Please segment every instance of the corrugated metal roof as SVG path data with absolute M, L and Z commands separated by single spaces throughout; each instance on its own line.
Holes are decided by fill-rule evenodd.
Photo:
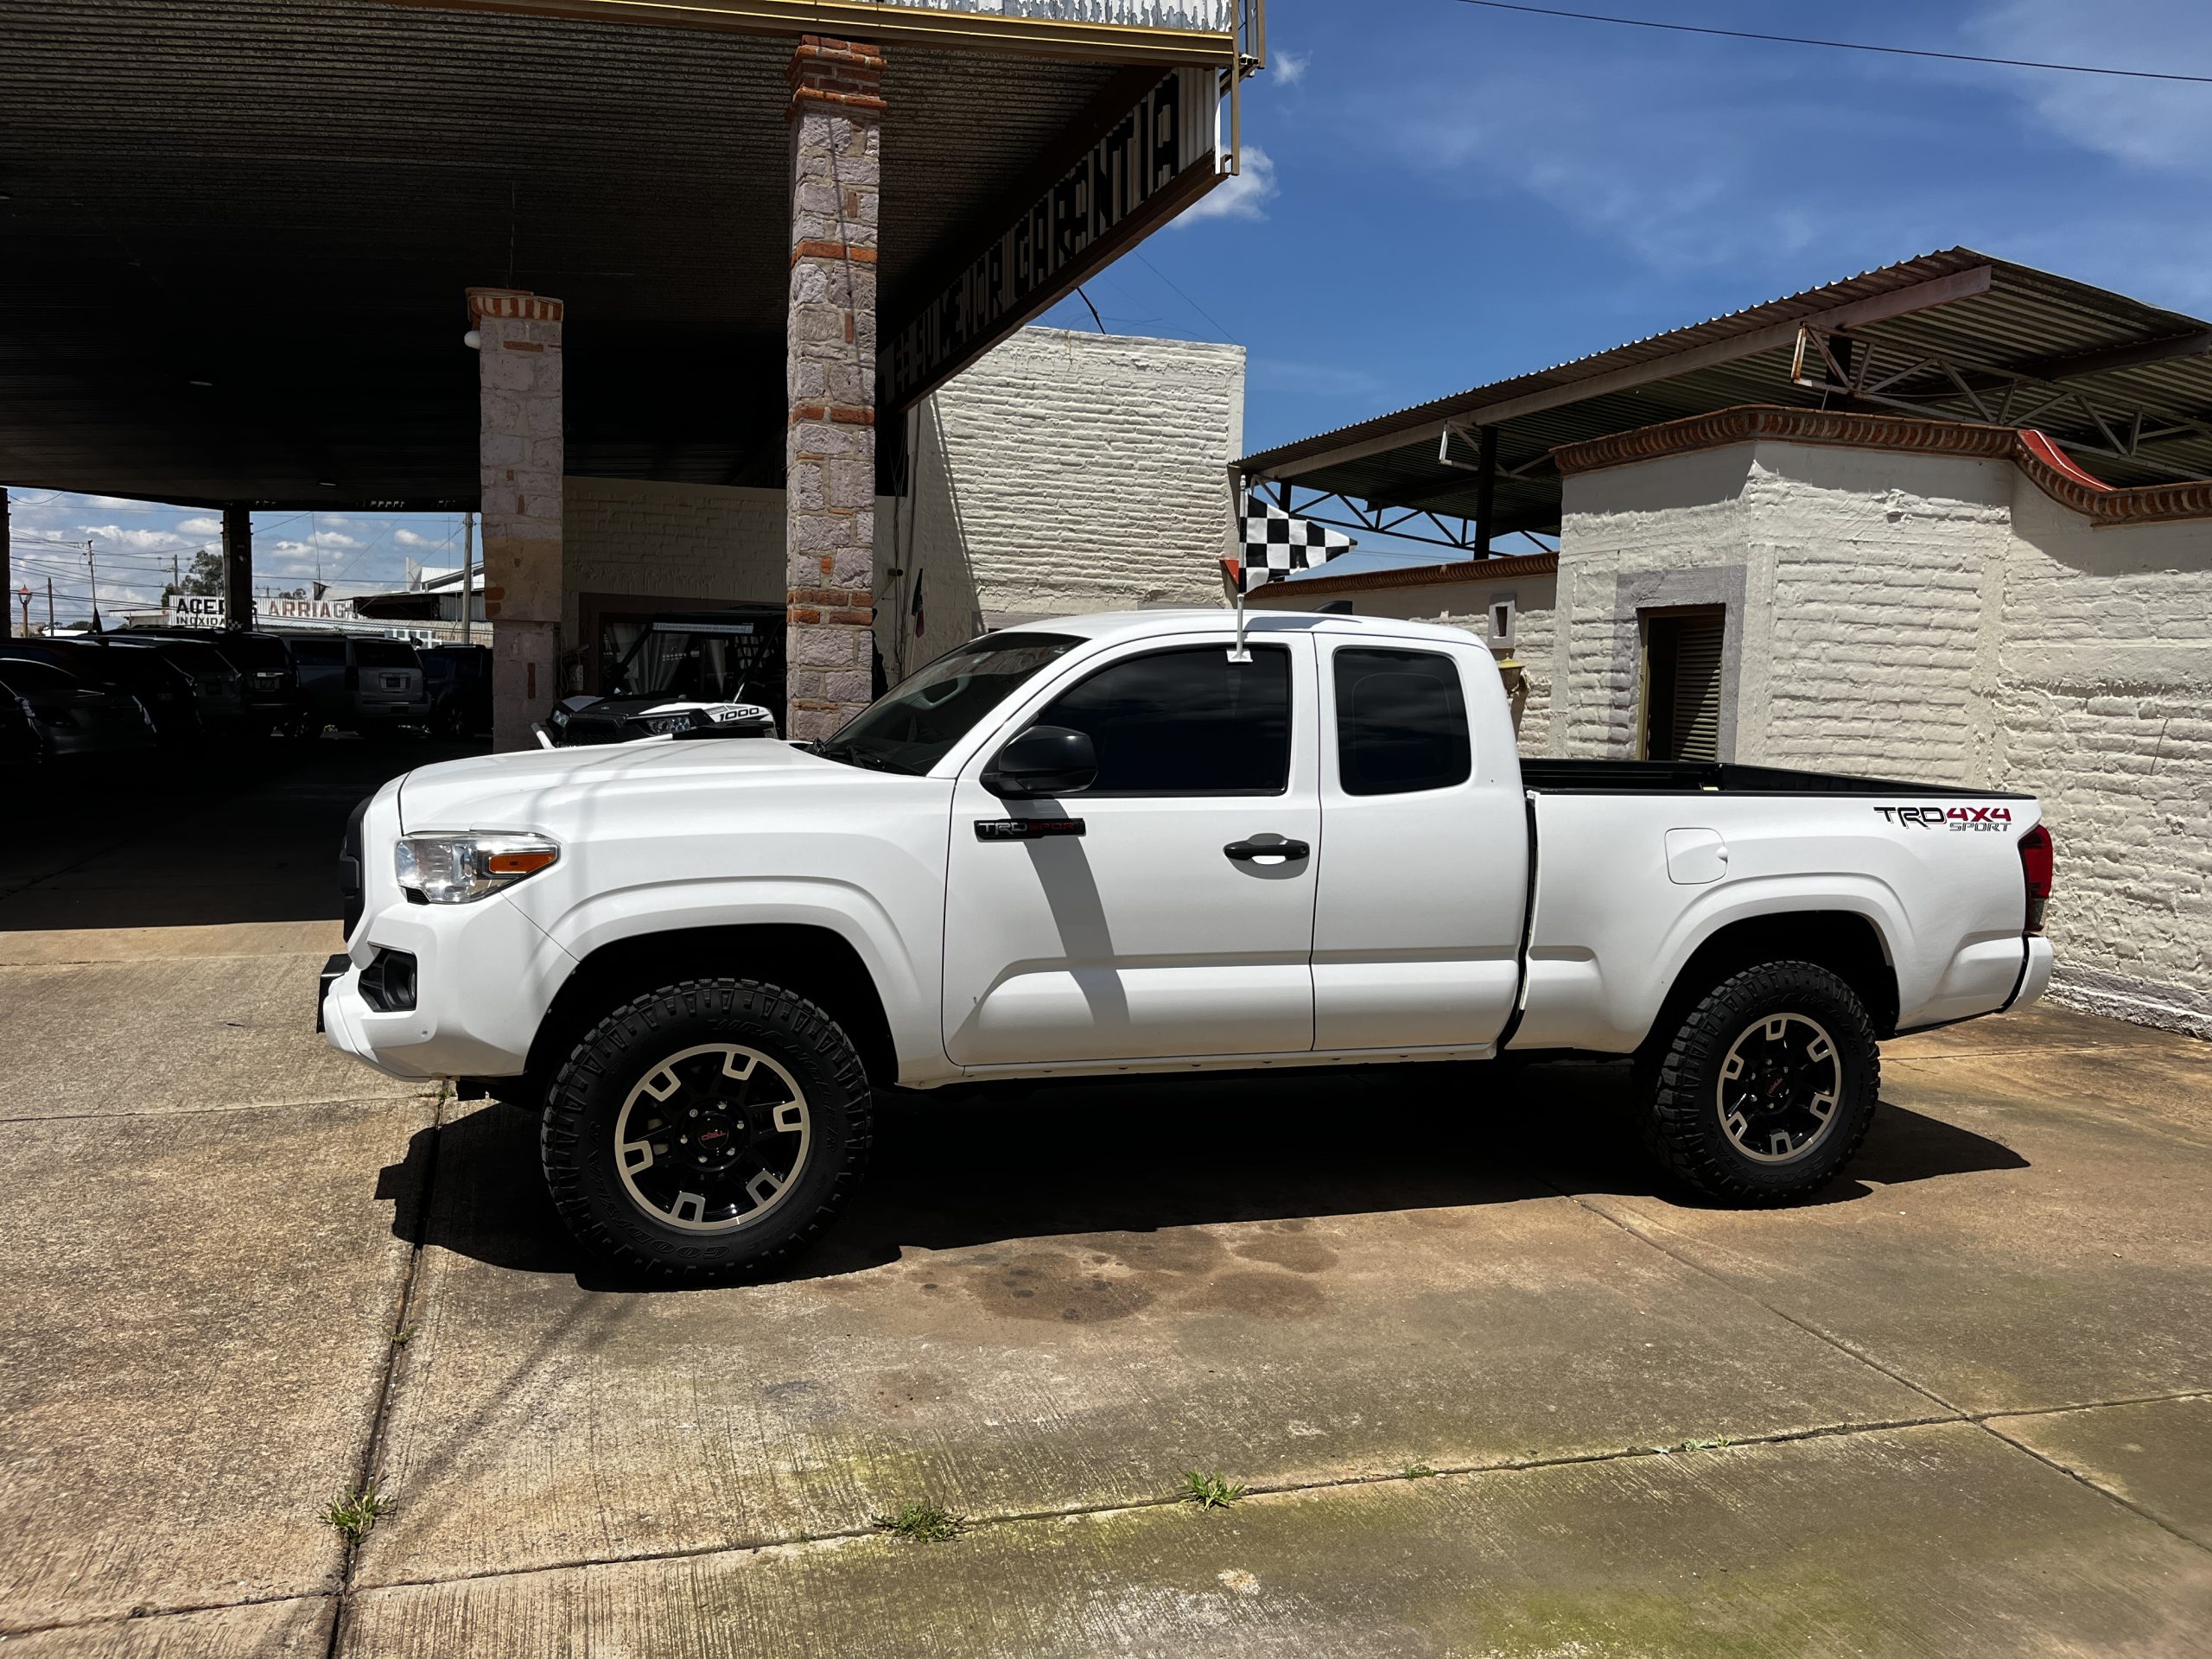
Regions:
M 461 346 L 466 286 L 518 284 L 568 301 L 569 451 L 573 472 L 713 482 L 781 480 L 789 215 L 788 38 L 337 0 L 3 0 L 0 20 L 0 475 L 10 482 L 188 500 L 467 502 L 476 492 L 474 359 Z M 881 294 L 887 315 L 922 289 L 933 263 L 998 226 L 1010 195 L 1040 162 L 1071 147 L 1092 101 L 1144 69 L 918 47 L 892 56 L 883 161 Z
M 1822 394 L 1793 385 L 1789 372 L 1796 324 L 1845 308 L 1912 302 L 1927 283 L 1973 286 L 1973 272 L 1988 270 L 1986 288 L 1852 327 L 1847 333 L 1889 374 L 1929 353 L 2012 373 L 2056 374 L 2101 408 L 2142 409 L 2207 425 L 2142 446 L 2139 460 L 2099 454 L 2084 461 L 2097 474 L 2121 486 L 2212 474 L 2212 337 L 2207 323 L 2109 291 L 1961 247 L 1935 252 L 1521 376 L 1477 387 L 1258 453 L 1241 462 L 1246 472 L 1387 505 L 1471 517 L 1475 508 L 1475 474 L 1438 462 L 1439 432 L 1445 423 L 1516 402 L 1551 403 L 1497 420 L 1500 472 L 1496 499 L 1496 533 L 1556 528 L 1560 484 L 1545 459 L 1553 447 L 1747 403 L 1822 405 Z M 1886 390 L 1938 416 L 1985 419 L 1939 367 L 1908 374 Z M 2190 340 L 2208 336 L 2192 353 L 2152 362 L 2098 365 L 2094 359 L 2149 342 Z M 2080 411 L 2056 408 L 2035 421 L 2065 442 L 2102 442 L 2094 425 Z M 1783 342 L 1732 356 L 1731 344 L 1779 335 Z

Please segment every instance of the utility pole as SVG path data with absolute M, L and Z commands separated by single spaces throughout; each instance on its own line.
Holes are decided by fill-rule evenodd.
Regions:
M 96 635 L 102 632 L 99 606 L 94 543 L 92 538 L 87 537 L 85 544 L 91 596 L 92 631 Z
M 18 599 L 22 613 L 21 632 L 24 638 L 31 638 L 29 615 L 33 596 L 33 590 L 27 583 L 18 589 Z
M 48 619 L 48 636 L 52 637 L 55 631 L 55 610 L 52 576 L 49 575 L 46 579 Z
M 464 511 L 464 560 L 461 574 L 461 640 L 464 645 L 473 643 L 474 580 L 473 576 L 474 513 Z

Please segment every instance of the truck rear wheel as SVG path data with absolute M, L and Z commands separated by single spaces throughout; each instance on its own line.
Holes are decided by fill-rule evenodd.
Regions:
M 870 1091 L 862 1065 L 846 1033 L 819 1007 L 785 988 L 745 978 L 683 981 L 638 996 L 601 1020 L 572 1050 L 548 1091 L 540 1146 L 549 1189 L 566 1224 L 595 1255 L 677 1278 L 704 1279 L 767 1266 L 798 1251 L 832 1221 L 861 1176 L 871 1140 Z
M 1835 1178 L 1864 1141 L 1879 1093 L 1879 1055 L 1872 1020 L 1853 989 L 1834 974 L 1807 962 L 1783 961 L 1744 969 L 1719 982 L 1694 1004 L 1657 1053 L 1656 1065 L 1638 1069 L 1649 1089 L 1646 1137 L 1662 1165 L 1707 1196 L 1742 1206 L 1775 1205 L 1805 1197 Z

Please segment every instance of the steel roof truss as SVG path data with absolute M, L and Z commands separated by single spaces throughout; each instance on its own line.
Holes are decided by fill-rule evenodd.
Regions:
M 2078 410 L 2076 430 L 2050 432 L 2050 435 L 2072 450 L 2122 459 L 2182 480 L 2202 476 L 2199 468 L 2169 465 L 2142 452 L 2145 443 L 2212 437 L 2212 423 L 2138 405 L 2116 405 L 2110 398 L 2094 401 L 2086 389 L 1948 351 L 1928 353 L 1923 346 L 1907 346 L 1908 366 L 1872 379 L 1872 366 L 1882 346 L 1896 349 L 1901 343 L 1855 329 L 1845 337 L 1864 347 L 1849 367 L 1834 349 L 1830 334 L 1810 325 L 1802 327 L 1793 360 L 1792 383 L 1802 389 L 1924 415 L 1957 414 L 1943 406 L 1964 402 L 1984 423 L 2024 426 L 2057 410 Z M 1912 393 L 1891 391 L 1933 370 L 1949 385 Z M 2015 398 L 2039 392 L 2042 399 L 2016 411 Z M 1808 359 L 1816 356 L 1827 373 L 1806 372 Z M 2002 393 L 1993 409 L 1984 394 Z M 2078 430 L 2079 423 L 2094 430 L 2094 439 Z M 1970 374 L 1986 384 L 1969 382 Z

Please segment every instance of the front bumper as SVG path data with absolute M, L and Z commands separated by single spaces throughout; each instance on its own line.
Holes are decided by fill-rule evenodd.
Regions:
M 346 953 L 326 966 L 320 1002 L 321 1025 L 330 1045 L 393 1077 L 413 1080 L 456 1076 L 512 1077 L 526 1071 L 529 1050 L 551 1001 L 576 963 L 502 893 L 463 906 L 407 903 L 393 873 L 391 847 L 400 826 L 396 791 L 389 785 L 363 807 L 358 826 L 349 824 L 345 853 L 356 860 L 361 907 L 350 926 Z M 361 992 L 361 974 L 381 950 L 408 953 L 416 962 L 415 1007 L 380 1013 Z

